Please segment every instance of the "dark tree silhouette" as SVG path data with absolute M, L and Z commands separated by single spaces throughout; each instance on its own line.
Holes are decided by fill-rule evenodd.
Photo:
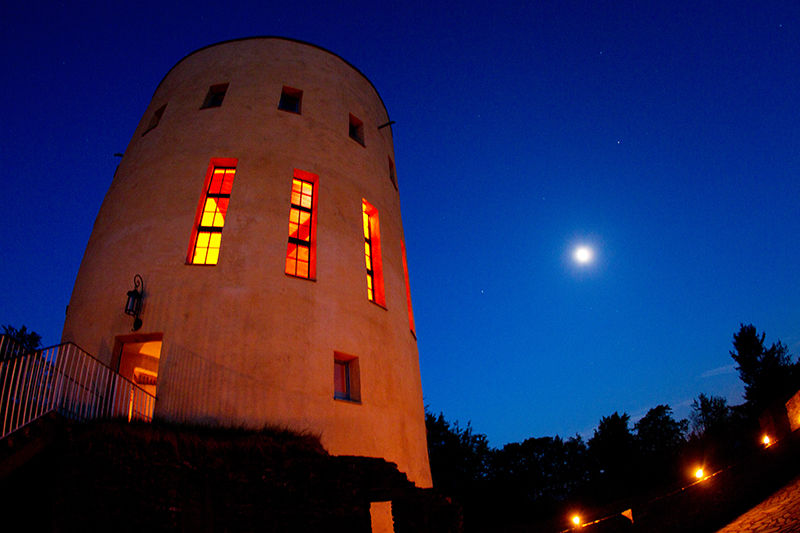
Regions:
M 529 438 L 520 443 L 510 443 L 494 453 L 491 468 L 491 479 L 496 487 L 507 494 L 504 499 L 515 502 L 513 506 L 532 512 L 532 506 L 541 510 L 550 509 L 556 504 L 564 501 L 580 489 L 588 480 L 590 468 L 586 446 L 581 437 L 577 436 L 565 441 L 558 437 Z
M 602 417 L 592 437 L 588 442 L 589 453 L 599 470 L 597 479 L 599 483 L 599 494 L 611 499 L 626 496 L 633 490 L 632 481 L 636 465 L 634 437 L 631 433 L 628 425 L 630 417 L 625 412 L 621 415 L 616 412 L 607 417 Z
M 692 412 L 690 416 L 692 423 L 692 431 L 697 436 L 722 436 L 727 430 L 730 423 L 731 415 L 731 411 L 725 398 L 713 395 L 707 396 L 702 393 L 692 402 Z
M 668 405 L 658 405 L 647 412 L 634 426 L 639 447 L 642 454 L 646 456 L 662 457 L 674 454 L 685 441 L 688 428 L 688 421 L 684 419 L 679 421 L 674 419 L 672 415 L 672 408 Z
M 635 425 L 637 443 L 640 456 L 641 465 L 639 469 L 640 477 L 652 483 L 660 483 L 677 478 L 681 475 L 677 463 L 682 449 L 685 444 L 688 430 L 688 421 L 684 419 L 680 420 L 674 420 L 670 405 L 659 405 L 649 410 Z
M 486 435 L 474 432 L 469 422 L 463 429 L 457 422 L 449 423 L 441 413 L 437 416 L 426 410 L 426 422 L 429 458 L 433 482 L 435 489 L 446 496 L 453 498 L 463 507 L 465 532 L 483 531 L 487 522 L 495 513 L 487 503 L 487 475 L 491 452 Z
M 752 414 L 756 416 L 773 405 L 785 403 L 798 389 L 798 378 L 800 378 L 800 365 L 789 356 L 787 347 L 779 341 L 766 348 L 764 343 L 765 333 L 759 334 L 753 324 L 745 325 L 741 324 L 738 332 L 733 335 L 734 350 L 729 352 L 736 363 L 740 378 L 745 385 L 745 398 Z
M 0 358 L 3 358 L 7 356 L 31 352 L 37 350 L 41 345 L 41 336 L 37 333 L 33 331 L 28 331 L 25 325 L 18 329 L 10 325 L 2 326 L 4 336 L 12 342 L 10 344 L 2 342 Z
M 740 460 L 745 454 L 750 452 L 756 443 L 754 434 L 757 429 L 757 422 L 754 427 L 753 419 L 746 414 L 741 406 L 729 406 L 723 397 L 701 394 L 692 402 L 691 424 L 692 428 L 686 452 L 687 459 L 691 458 L 693 462 L 699 461 L 710 467 L 719 467 Z
M 457 421 L 453 423 L 448 422 L 441 413 L 437 416 L 426 411 L 426 423 L 429 455 L 434 485 L 446 493 L 459 495 L 467 489 L 474 486 L 477 482 L 486 478 L 490 451 L 486 434 L 474 433 L 469 422 L 465 428 L 461 428 Z

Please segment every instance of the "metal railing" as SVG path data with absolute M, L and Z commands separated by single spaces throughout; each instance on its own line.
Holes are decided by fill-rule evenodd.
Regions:
M 29 351 L 21 344 L 14 342 L 13 338 L 7 335 L 0 335 L 0 361 L 4 361 L 10 359 L 23 355 Z
M 72 343 L 66 343 L 27 353 L 4 336 L 0 337 L 0 439 L 50 411 L 56 411 L 68 418 L 81 421 L 103 418 L 121 418 L 151 421 L 155 404 L 155 397 Z

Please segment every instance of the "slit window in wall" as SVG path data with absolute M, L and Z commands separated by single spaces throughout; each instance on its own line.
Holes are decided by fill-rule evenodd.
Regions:
M 405 280 L 407 301 L 409 324 L 410 330 L 415 337 L 415 325 L 411 297 L 406 253 L 406 249 L 403 241 L 401 241 L 402 259 L 404 276 Z
M 389 171 L 389 177 L 392 184 L 397 191 L 398 188 L 397 182 L 396 171 L 395 166 L 392 158 L 387 156 L 388 157 Z
M 364 127 L 363 122 L 352 114 L 349 114 L 349 136 L 363 146 L 365 145 L 364 138 Z
M 204 192 L 201 197 L 190 242 L 187 263 L 197 265 L 217 265 L 221 246 L 221 236 L 227 214 L 233 182 L 236 170 L 237 159 L 212 159 L 204 186 Z
M 153 129 L 157 127 L 163 115 L 166 108 L 166 104 L 155 111 L 146 129 L 141 135 L 144 135 Z
M 229 85 L 229 83 L 212 85 L 209 89 L 201 109 L 216 107 L 220 107 L 225 97 Z
M 367 291 L 368 300 L 385 307 L 385 296 L 383 279 L 378 211 L 368 202 L 362 198 L 362 217 L 366 273 Z
M 361 402 L 360 385 L 360 372 L 359 361 L 357 357 L 337 352 L 334 352 L 334 399 Z
M 289 87 L 284 86 L 282 90 L 278 106 L 278 109 L 298 114 L 301 114 L 301 104 L 303 91 Z
M 316 275 L 316 201 L 318 186 L 318 176 L 295 168 L 291 186 L 288 240 L 285 268 L 285 273 L 292 276 L 309 279 L 315 279 Z

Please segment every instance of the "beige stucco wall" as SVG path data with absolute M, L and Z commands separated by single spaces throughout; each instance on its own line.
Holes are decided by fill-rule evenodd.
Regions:
M 199 50 L 180 61 L 162 81 L 132 138 L 100 210 L 77 277 L 64 326 L 63 340 L 74 342 L 107 363 L 114 364 L 114 338 L 131 332 L 132 320 L 121 308 L 138 272 L 146 282 L 141 333 L 163 333 L 156 416 L 177 420 L 208 420 L 253 426 L 270 423 L 318 433 L 330 453 L 382 457 L 394 462 L 420 486 L 430 486 L 417 343 L 409 328 L 401 250 L 403 236 L 399 195 L 389 178 L 389 157 L 394 160 L 391 127 L 377 128 L 390 118 L 371 82 L 337 55 L 313 46 L 279 38 L 254 38 L 223 43 Z M 187 266 L 186 255 L 206 172 L 212 157 L 239 159 L 217 266 Z M 284 275 L 291 181 L 294 168 L 319 175 L 316 282 Z M 366 296 L 361 207 L 363 197 L 379 210 L 386 309 L 368 301 Z M 333 351 L 359 357 L 362 404 L 333 400 Z M 276 109 L 283 85 L 303 90 L 302 115 Z M 200 109 L 210 85 L 230 83 L 221 108 Z M 364 121 L 365 147 L 348 137 L 349 113 Z M 144 134 L 155 110 L 168 105 L 157 127 Z

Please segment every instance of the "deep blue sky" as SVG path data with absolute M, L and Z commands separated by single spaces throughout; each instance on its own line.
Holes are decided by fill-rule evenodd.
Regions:
M 800 209 L 800 2 L 778 2 L 474 2 L 318 3 L 296 2 L 137 2 L 126 8 L 82 2 L 20 2 L 0 8 L 1 67 L 0 158 L 7 216 L 0 245 L 0 324 L 25 325 L 42 333 L 46 345 L 59 342 L 65 309 L 86 242 L 117 162 L 113 154 L 124 150 L 159 81 L 178 60 L 197 48 L 227 39 L 258 35 L 278 35 L 309 41 L 341 55 L 368 76 L 380 92 L 392 118 L 425 400 L 432 410 L 471 424 L 496 446 L 534 436 L 589 434 L 601 417 L 622 410 L 637 418 L 659 403 L 670 403 L 682 417 L 698 393 L 717 394 L 739 404 L 742 390 L 727 350 L 740 322 L 754 323 L 771 342 L 781 338 L 795 355 L 800 347 Z M 570 248 L 581 241 L 595 246 L 598 261 L 581 269 L 570 261 Z

